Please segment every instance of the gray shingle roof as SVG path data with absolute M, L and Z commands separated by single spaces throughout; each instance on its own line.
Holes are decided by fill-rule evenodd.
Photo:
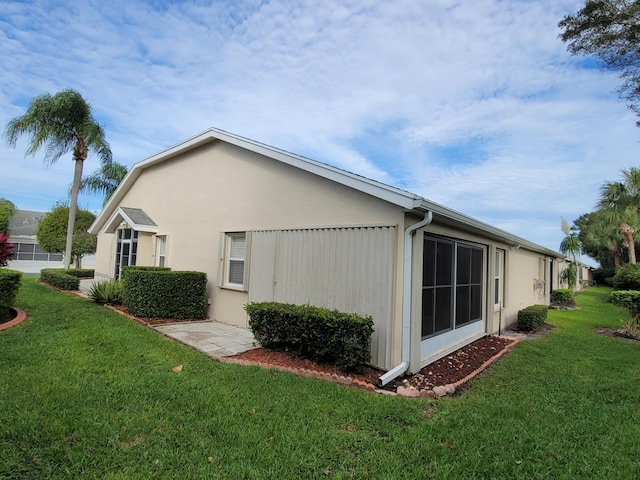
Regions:
M 121 209 L 134 224 L 138 225 L 157 226 L 157 225 L 142 209 L 136 208 L 124 207 L 120 207 Z
M 23 210 L 16 210 L 16 213 L 12 220 L 10 227 L 10 232 L 11 236 L 35 236 L 38 222 L 43 218 L 46 212 L 42 212 Z

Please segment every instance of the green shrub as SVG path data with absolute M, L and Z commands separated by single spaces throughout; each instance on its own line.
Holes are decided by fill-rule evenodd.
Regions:
M 637 317 L 640 313 L 640 291 L 632 290 L 619 290 L 611 292 L 610 297 L 611 302 L 616 305 L 626 308 L 632 318 Z
M 640 264 L 629 264 L 622 265 L 617 271 L 613 279 L 613 287 L 617 290 L 640 290 Z
M 171 271 L 170 267 L 146 266 L 126 266 L 122 268 L 120 276 L 120 280 L 126 283 L 127 274 L 131 271 L 138 270 L 143 271 L 154 272 Z
M 519 330 L 526 331 L 536 331 L 541 327 L 547 318 L 548 310 L 548 306 L 544 305 L 531 305 L 519 311 L 517 318 L 517 325 Z
M 369 316 L 362 316 L 352 313 L 347 313 L 311 306 L 303 306 L 271 302 L 245 304 L 245 309 L 249 315 L 249 325 L 256 339 L 263 347 L 274 350 L 284 350 L 311 360 L 332 363 L 345 371 L 361 369 L 370 359 L 370 338 L 373 331 L 373 319 Z
M 13 307 L 22 279 L 22 272 L 4 268 L 0 268 L 0 307 Z
M 78 277 L 68 273 L 71 270 L 61 269 L 42 269 L 40 273 L 40 280 L 57 288 L 63 290 L 78 290 L 80 281 Z
M 179 319 L 198 319 L 205 318 L 207 302 L 206 290 L 207 280 L 206 274 L 201 272 L 174 272 L 167 269 L 152 269 L 132 268 L 122 277 L 123 295 L 124 304 L 132 315 L 148 318 Z
M 129 272 L 134 271 L 144 271 L 151 272 L 160 271 L 158 272 L 167 271 L 171 271 L 171 267 L 144 266 L 127 266 L 123 267 L 120 273 L 120 281 L 122 282 L 123 292 L 123 304 L 126 305 L 130 304 L 129 296 L 133 290 L 130 288 L 128 288 L 128 278 Z
M 611 292 L 611 293 L 609 298 L 613 304 L 626 308 L 629 313 L 629 317 L 627 321 L 623 321 L 623 329 L 626 334 L 633 337 L 638 336 L 640 319 L 640 291 L 632 290 L 619 290 Z
M 557 289 L 551 292 L 551 303 L 563 306 L 565 306 L 571 303 L 573 299 L 574 294 L 573 290 L 569 289 Z
M 64 271 L 66 273 L 73 276 L 80 278 L 93 278 L 94 276 L 94 269 L 68 269 Z
M 111 305 L 122 305 L 123 301 L 123 292 L 122 283 L 115 279 L 93 282 L 87 297 L 97 303 Z

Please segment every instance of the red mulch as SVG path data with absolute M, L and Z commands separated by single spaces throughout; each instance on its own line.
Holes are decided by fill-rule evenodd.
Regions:
M 412 386 L 420 390 L 431 389 L 435 386 L 448 384 L 457 382 L 481 367 L 485 362 L 493 357 L 514 341 L 512 340 L 494 336 L 486 336 L 463 348 L 433 363 L 414 375 L 397 379 L 388 386 L 395 387 L 399 385 Z M 307 359 L 300 358 L 285 352 L 273 352 L 263 348 L 258 348 L 237 355 L 232 358 L 269 365 L 308 370 L 351 377 L 378 386 L 379 377 L 385 372 L 367 366 L 362 373 L 347 373 L 343 372 L 333 365 L 317 363 Z

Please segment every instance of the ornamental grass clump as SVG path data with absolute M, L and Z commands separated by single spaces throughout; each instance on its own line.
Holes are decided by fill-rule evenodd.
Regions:
M 123 301 L 123 290 L 122 283 L 115 279 L 93 282 L 91 287 L 87 294 L 90 299 L 96 303 L 117 306 L 122 305 Z

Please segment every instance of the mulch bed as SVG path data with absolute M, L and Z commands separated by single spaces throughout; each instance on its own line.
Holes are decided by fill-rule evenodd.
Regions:
M 414 375 L 398 378 L 385 387 L 394 390 L 400 386 L 413 388 L 417 390 L 431 390 L 435 386 L 442 386 L 459 382 L 480 369 L 489 361 L 508 346 L 514 343 L 513 339 L 494 336 L 486 336 L 429 365 Z M 379 377 L 385 372 L 378 369 L 366 367 L 360 372 L 343 372 L 334 365 L 317 363 L 307 359 L 300 358 L 286 352 L 273 352 L 261 347 L 233 356 L 232 358 L 266 366 L 282 367 L 295 370 L 305 370 L 350 377 L 372 385 L 379 385 Z

